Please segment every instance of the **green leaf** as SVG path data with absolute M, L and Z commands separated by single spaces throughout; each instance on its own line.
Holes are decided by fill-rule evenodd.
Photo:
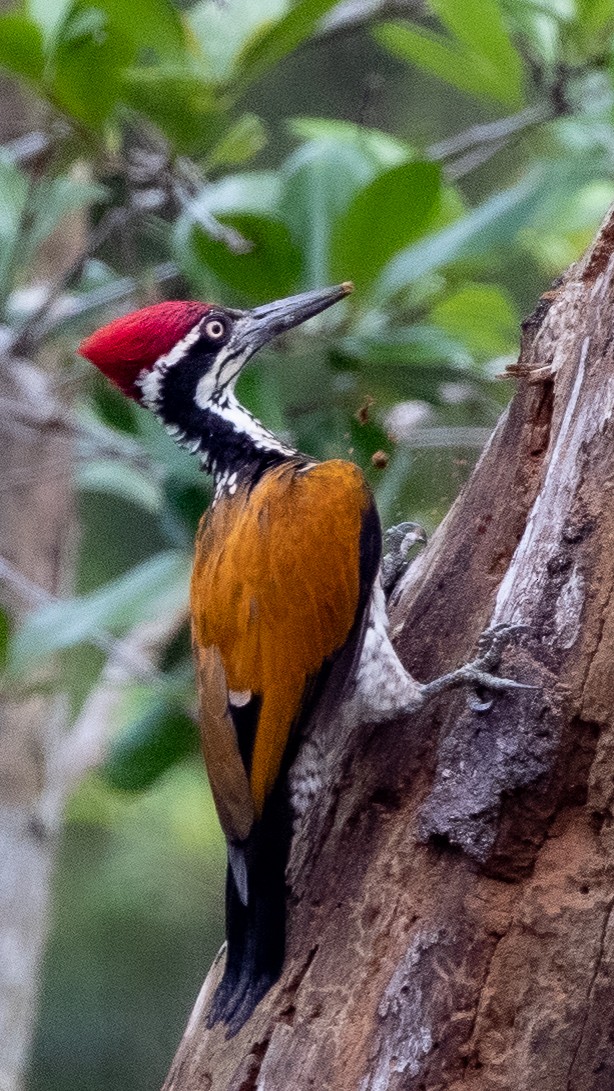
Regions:
M 361 156 L 371 160 L 374 167 L 378 170 L 392 167 L 415 158 L 415 150 L 410 144 L 395 137 L 388 133 L 351 122 L 334 119 L 322 118 L 298 117 L 289 120 L 286 124 L 291 134 L 303 142 L 316 141 L 348 146 L 358 151 Z
M 428 30 L 411 28 L 402 22 L 384 23 L 374 31 L 377 40 L 398 58 L 414 63 L 460 90 L 479 98 L 489 98 L 515 108 L 522 104 L 522 97 L 514 75 L 509 79 L 487 58 L 477 55 L 447 39 Z
M 17 75 L 38 83 L 42 78 L 44 67 L 43 38 L 38 26 L 25 16 L 15 13 L 9 13 L 0 17 L 0 65 Z
M 235 64 L 235 69 L 243 85 L 260 77 L 311 35 L 317 24 L 326 13 L 338 4 L 338 0 L 297 0 L 288 13 L 271 26 L 263 28 L 240 52 Z
M 483 358 L 501 355 L 514 349 L 518 336 L 518 315 L 508 296 L 499 288 L 493 285 L 477 284 L 468 284 L 452 294 L 434 307 L 431 312 L 431 319 L 450 336 L 458 338 L 473 353 Z
M 138 0 L 127 5 L 121 0 L 79 0 L 63 9 L 63 18 L 54 22 L 46 21 L 47 33 L 50 37 L 49 91 L 56 104 L 90 128 L 99 129 L 122 101 L 124 72 L 144 56 L 149 61 L 155 56 L 167 62 L 183 61 L 185 43 L 182 23 L 177 12 L 169 0 Z
M 359 289 L 367 287 L 396 252 L 423 235 L 439 208 L 440 188 L 440 169 L 436 164 L 428 162 L 403 163 L 383 173 L 357 193 L 347 211 L 335 224 L 332 243 L 332 266 L 333 280 L 353 279 Z
M 56 104 L 62 109 L 90 128 L 99 129 L 112 112 L 121 99 L 121 79 L 123 69 L 135 60 L 135 48 L 108 18 L 100 19 L 100 9 L 92 9 L 84 1 L 74 6 L 65 22 L 59 30 L 54 46 L 49 79 L 49 90 Z M 95 19 L 83 18 L 91 11 L 97 13 Z
M 200 154 L 218 139 L 220 130 L 224 123 L 219 104 L 209 85 L 191 73 L 179 68 L 175 69 L 159 66 L 129 68 L 122 73 L 121 86 L 124 99 L 136 110 L 150 118 L 173 142 L 177 151 L 188 154 Z
M 26 0 L 25 8 L 30 18 L 39 28 L 47 44 L 57 36 L 62 26 L 69 16 L 71 9 L 75 7 L 75 0 L 33 0 Z
M 115 737 L 100 772 L 109 785 L 118 790 L 135 792 L 145 790 L 177 762 L 198 750 L 198 733 L 195 723 L 178 704 L 167 699 L 157 699 L 146 713 Z
M 450 33 L 454 36 L 476 56 L 489 62 L 500 78 L 502 88 L 507 88 L 510 103 L 520 104 L 522 100 L 522 64 L 521 59 L 511 40 L 504 23 L 498 0 L 463 0 L 463 4 L 455 0 L 429 0 L 430 6 Z
M 281 199 L 282 185 L 278 171 L 247 171 L 242 173 L 228 175 L 219 181 L 207 185 L 191 205 L 191 219 L 198 219 L 201 214 L 206 218 L 210 216 L 219 217 L 226 214 L 245 213 L 275 217 L 278 213 Z
M 375 286 L 376 296 L 385 298 L 406 288 L 427 274 L 461 259 L 474 258 L 486 254 L 493 248 L 509 245 L 524 225 L 529 222 L 549 186 L 551 172 L 536 170 L 515 186 L 497 194 L 459 220 L 435 234 L 403 250 L 393 258 L 383 270 Z
M 160 466 L 163 473 L 183 483 L 203 486 L 203 473 L 198 458 L 191 457 L 174 442 L 152 413 L 140 407 L 137 411 L 138 435 L 138 448 Z
M 130 4 L 122 0 L 87 0 L 88 6 L 105 13 L 109 21 L 136 50 L 148 49 L 162 58 L 168 60 L 179 60 L 183 57 L 186 43 L 182 21 L 176 8 L 169 0 L 130 0 Z
M 11 643 L 10 669 L 15 672 L 26 671 L 49 655 L 84 641 L 90 641 L 104 632 L 118 633 L 173 609 L 187 599 L 190 565 L 188 558 L 182 552 L 170 551 L 155 556 L 94 593 L 77 598 L 59 601 L 42 608 L 31 615 L 16 633 Z
M 232 253 L 224 242 L 213 239 L 196 224 L 191 232 L 191 244 L 198 260 L 208 267 L 221 281 L 240 296 L 252 303 L 264 302 L 287 295 L 298 285 L 301 269 L 301 256 L 284 224 L 276 220 L 251 214 L 235 214 L 221 218 L 223 222 L 235 228 L 252 246 L 248 253 Z
M 114 459 L 97 459 L 82 464 L 77 468 L 76 480 L 77 486 L 82 490 L 101 492 L 118 496 L 150 512 L 157 512 L 162 508 L 163 495 L 159 483 L 130 464 Z
M 116 439 L 116 430 L 133 437 L 138 429 L 137 416 L 138 410 L 133 400 L 127 398 L 95 368 L 90 374 L 92 398 L 92 403 L 100 423 L 109 429 L 111 442 Z
M 262 122 L 255 114 L 246 113 L 238 121 L 222 138 L 208 155 L 206 165 L 208 170 L 212 171 L 221 167 L 236 166 L 241 164 L 252 158 L 266 146 L 266 131 Z
M 281 207 L 284 218 L 305 257 L 305 287 L 314 288 L 330 282 L 330 242 L 336 220 L 344 214 L 356 192 L 373 178 L 377 171 L 369 155 L 356 147 L 338 144 L 331 140 L 315 141 L 304 146 L 291 156 L 282 169 L 285 184 Z
M 612 6 L 612 0 L 576 0 L 576 21 L 581 31 L 594 33 L 608 28 L 611 32 L 614 21 L 614 12 Z
M 390 457 L 394 451 L 394 445 L 389 434 L 376 420 L 370 419 L 364 423 L 359 422 L 353 414 L 348 423 L 349 435 L 349 448 L 352 460 L 362 468 L 370 483 L 380 475 L 382 469 L 376 469 L 371 461 L 373 455 L 379 451 L 383 451 Z
M 78 4 L 64 28 L 63 35 L 64 42 L 78 41 L 79 39 L 89 37 L 96 38 L 104 35 L 108 23 L 104 12 L 98 8 L 90 7 L 84 7 Z
M 410 327 L 397 326 L 393 329 L 387 327 L 368 333 L 353 333 L 341 339 L 337 345 L 338 349 L 349 357 L 374 367 L 389 366 L 430 366 L 447 364 L 459 369 L 467 369 L 471 364 L 471 358 L 463 344 L 432 325 L 418 324 Z
M 288 433 L 291 429 L 291 421 L 285 411 L 288 396 L 279 379 L 279 369 L 274 358 L 269 358 L 263 366 L 249 367 L 241 372 L 238 380 L 237 391 L 240 402 L 270 429 L 275 433 Z
M 284 16 L 290 5 L 289 0 L 257 0 L 233 0 L 232 4 L 213 3 L 209 0 L 200 0 L 186 12 L 191 38 L 197 42 L 207 76 L 218 83 L 229 80 L 234 76 L 237 56 L 250 40 Z
M 172 519 L 176 519 L 183 530 L 189 547 L 191 547 L 200 522 L 203 517 L 203 513 L 211 503 L 212 493 L 206 477 L 201 471 L 199 482 L 187 481 L 175 475 L 169 475 L 165 483 L 164 498 L 168 507 L 164 514 L 165 526 Z

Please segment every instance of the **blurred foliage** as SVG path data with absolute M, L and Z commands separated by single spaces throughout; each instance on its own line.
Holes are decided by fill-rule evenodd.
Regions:
M 613 0 L 427 0 L 421 18 L 389 21 L 372 14 L 360 23 L 327 31 L 338 0 L 202 0 L 174 5 L 170 0 L 25 0 L 0 17 L 0 65 L 21 83 L 36 113 L 43 144 L 32 170 L 13 143 L 0 150 L 0 319 L 8 342 L 62 362 L 52 379 L 59 394 L 70 384 L 82 535 L 76 597 L 40 608 L 15 631 L 1 615 L 0 652 L 10 685 L 32 686 L 33 669 L 53 653 L 58 659 L 58 686 L 70 695 L 75 715 L 100 676 L 109 647 L 138 623 L 177 609 L 185 601 L 194 530 L 209 498 L 209 482 L 148 413 L 129 403 L 73 354 L 79 338 L 119 313 L 167 295 L 211 298 L 242 307 L 338 280 L 355 280 L 354 296 L 261 355 L 240 379 L 239 396 L 266 423 L 315 457 L 354 457 L 376 491 L 384 523 L 413 517 L 432 529 L 467 476 L 512 387 L 496 378 L 516 350 L 520 317 L 555 276 L 584 249 L 613 195 Z M 183 796 L 196 747 L 189 645 L 184 628 L 154 676 L 127 685 L 106 765 L 76 797 L 65 853 L 82 853 L 83 871 L 62 868 L 57 912 L 67 931 L 54 933 L 44 1009 L 53 1026 L 38 1045 L 31 1087 L 51 1087 L 52 1051 L 66 1048 L 50 978 L 62 977 L 67 948 L 86 946 L 85 902 L 99 922 L 140 844 L 169 920 L 143 923 L 143 945 L 181 958 L 170 905 L 185 880 L 169 878 L 181 853 L 178 825 L 154 835 L 146 817 Z M 82 258 L 58 283 L 39 283 L 36 264 L 45 243 L 85 209 L 90 229 Z M 99 1077 L 99 1087 L 151 1086 L 165 1066 L 160 1056 Z M 56 1087 L 93 1086 L 92 1073 L 79 1063 Z M 123 1011 L 113 995 L 121 1042 L 127 1044 L 134 1006 Z M 149 1033 L 159 987 L 143 976 Z M 162 1037 L 169 1051 L 189 1004 L 184 996 L 181 1017 Z M 370 461 L 380 448 L 392 456 L 384 472 Z M 189 943 L 199 949 L 198 925 L 191 915 Z M 142 863 L 127 883 L 134 901 Z M 205 966 L 199 955 L 192 974 L 193 990 Z M 207 831 L 196 852 L 201 868 Z M 215 824 L 208 803 L 201 822 Z
M 111 794 L 93 780 L 85 785 L 70 807 L 56 885 L 56 922 L 49 944 L 41 1005 L 41 1030 L 36 1046 L 29 1083 L 31 1091 L 82 1091 L 86 1088 L 121 1089 L 128 1087 L 149 1089 L 159 1085 L 202 982 L 203 971 L 217 953 L 223 926 L 222 874 L 225 854 L 210 798 L 195 767 L 184 765 L 144 796 Z

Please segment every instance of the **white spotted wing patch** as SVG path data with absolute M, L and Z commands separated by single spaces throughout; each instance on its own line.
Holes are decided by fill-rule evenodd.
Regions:
M 247 690 L 239 691 L 229 690 L 228 697 L 229 702 L 233 707 L 238 708 L 246 706 L 252 698 L 252 690 Z

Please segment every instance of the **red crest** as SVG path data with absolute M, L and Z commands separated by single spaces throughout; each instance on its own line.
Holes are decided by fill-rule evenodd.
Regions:
M 211 309 L 211 305 L 195 301 L 169 301 L 153 305 L 119 318 L 98 330 L 80 344 L 78 353 L 93 363 L 127 396 L 140 400 L 140 390 L 135 384 L 136 379 L 143 369 L 152 368 L 156 360 L 170 352 Z

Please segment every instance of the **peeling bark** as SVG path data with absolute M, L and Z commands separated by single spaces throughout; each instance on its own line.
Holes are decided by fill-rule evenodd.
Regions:
M 524 325 L 516 394 L 461 496 L 396 593 L 391 622 L 404 664 L 420 679 L 429 679 L 471 658 L 479 634 L 487 625 L 510 621 L 526 627 L 505 653 L 500 672 L 538 686 L 535 691 L 500 697 L 486 714 L 469 711 L 464 693 L 450 694 L 410 721 L 351 730 L 335 725 L 316 726 L 326 745 L 327 789 L 295 839 L 290 866 L 288 955 L 282 978 L 237 1037 L 226 1041 L 222 1027 L 207 1031 L 204 1018 L 222 959 L 212 967 L 164 1087 L 166 1091 L 274 1091 L 314 1088 L 325 1091 L 510 1091 L 612 1091 L 614 1081 L 614 353 L 614 209 L 586 258 L 571 269 Z

